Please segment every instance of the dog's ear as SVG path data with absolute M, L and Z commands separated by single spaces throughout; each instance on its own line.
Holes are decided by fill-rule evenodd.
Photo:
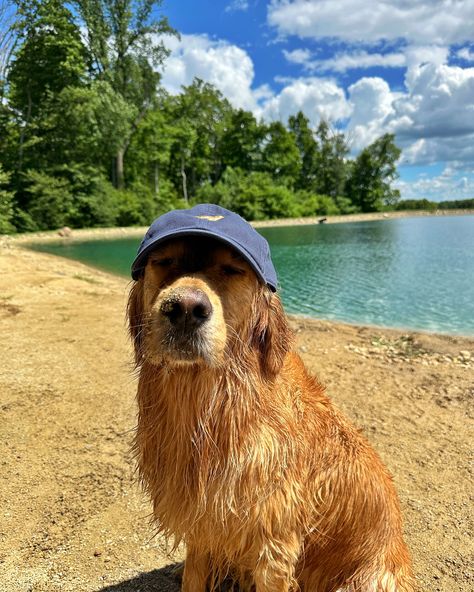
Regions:
M 272 380 L 280 371 L 286 355 L 290 350 L 292 345 L 293 337 L 292 333 L 290 329 L 279 297 L 266 288 L 257 306 L 258 310 L 258 316 L 254 336 L 254 344 L 260 352 L 260 364 L 262 373 L 265 378 Z
M 143 280 L 141 279 L 134 282 L 130 291 L 127 307 L 127 312 L 129 331 L 135 351 L 135 361 L 138 366 L 142 359 L 143 353 L 142 349 L 144 320 L 143 317 Z

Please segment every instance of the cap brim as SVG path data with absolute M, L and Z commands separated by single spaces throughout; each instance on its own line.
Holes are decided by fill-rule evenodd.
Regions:
M 240 254 L 248 263 L 262 282 L 270 287 L 274 292 L 278 287 L 268 282 L 263 273 L 250 253 L 246 250 L 244 246 L 231 239 L 209 230 L 191 228 L 193 229 L 182 229 L 164 234 L 160 235 L 156 240 L 152 240 L 135 259 L 132 264 L 131 270 L 133 279 L 138 280 L 141 276 L 146 265 L 149 254 L 161 244 L 169 239 L 187 236 L 205 236 L 213 238 L 220 242 L 230 246 Z

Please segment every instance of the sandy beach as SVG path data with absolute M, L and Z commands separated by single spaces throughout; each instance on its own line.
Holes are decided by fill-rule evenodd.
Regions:
M 129 452 L 135 420 L 135 380 L 125 322 L 125 311 L 129 281 L 71 261 L 22 248 L 29 237 L 0 237 L 0 447 L 1 476 L 0 497 L 0 589 L 15 592 L 178 592 L 179 584 L 171 566 L 182 559 L 180 552 L 170 557 L 164 541 L 156 537 L 148 520 L 151 507 L 134 480 L 134 461 Z M 402 504 L 407 542 L 411 550 L 420 592 L 469 592 L 474 589 L 472 526 L 472 475 L 468 464 L 474 438 L 474 339 L 347 325 L 292 317 L 291 322 L 297 336 L 297 347 L 311 371 L 318 374 L 335 403 L 363 430 L 392 472 Z M 132 235 L 141 236 L 144 230 L 73 231 L 75 237 Z M 57 239 L 57 233 L 39 233 L 48 240 Z

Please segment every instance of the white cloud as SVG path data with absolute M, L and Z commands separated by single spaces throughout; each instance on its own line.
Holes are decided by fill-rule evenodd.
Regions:
M 453 139 L 466 136 L 474 133 L 474 68 L 460 68 L 456 66 L 426 64 L 406 73 L 407 94 L 395 101 L 394 106 L 397 113 L 397 118 L 393 123 L 394 131 L 404 138 L 413 138 L 434 139 L 442 145 L 449 138 Z
M 401 193 L 403 199 L 420 199 L 424 198 L 435 201 L 443 201 L 451 199 L 470 199 L 474 194 L 474 175 L 460 173 L 450 167 L 446 167 L 440 175 L 429 177 L 425 175 L 420 175 L 417 180 L 410 182 L 399 180 L 396 184 Z
M 291 81 L 282 90 L 279 94 L 270 99 L 263 105 L 262 114 L 266 119 L 277 119 L 286 122 L 290 115 L 296 114 L 299 110 L 303 111 L 314 126 L 323 118 L 335 122 L 343 120 L 349 117 L 352 109 L 346 98 L 344 90 L 333 80 L 318 78 L 305 78 Z
M 225 7 L 225 12 L 247 11 L 249 7 L 249 2 L 246 0 L 233 0 Z
M 312 55 L 310 51 L 306 49 L 296 49 L 291 51 L 283 50 L 284 56 L 288 62 L 292 63 L 305 65 L 309 63 L 311 59 L 311 55 Z
M 312 59 L 312 52 L 307 49 L 297 49 L 290 51 L 283 49 L 284 56 L 288 62 L 301 65 L 307 70 L 311 72 L 328 72 L 330 71 L 340 73 L 355 69 L 365 69 L 376 66 L 389 68 L 396 67 L 405 67 L 407 62 L 405 54 L 401 52 L 383 54 L 379 53 L 370 53 L 364 50 L 358 50 L 351 52 L 338 52 L 334 57 L 326 59 Z
M 443 63 L 442 54 L 446 56 L 446 52 L 440 52 L 435 58 L 435 63 L 421 63 L 412 56 L 408 60 L 410 64 L 406 73 L 404 91 L 393 92 L 386 81 L 378 77 L 362 78 L 348 88 L 349 100 L 352 107 L 352 114 L 347 128 L 351 141 L 353 150 L 357 151 L 387 131 L 396 134 L 396 141 L 403 149 L 402 162 L 412 164 L 427 164 L 437 162 L 448 162 L 459 168 L 474 169 L 474 68 L 461 68 Z M 426 52 L 420 51 L 418 58 Z
M 474 51 L 470 51 L 472 49 L 465 47 L 459 50 L 458 50 L 456 54 L 458 58 L 460 58 L 468 62 L 474 62 Z
M 449 163 L 452 168 L 461 171 L 471 172 L 474 171 L 474 134 L 465 134 L 467 135 L 450 138 L 420 138 L 416 140 L 409 141 L 403 140 L 401 142 L 404 147 L 401 164 L 429 165 L 441 162 Z
M 348 130 L 352 149 L 358 151 L 372 142 L 387 131 L 388 120 L 395 115 L 393 103 L 398 95 L 392 92 L 387 82 L 379 77 L 363 77 L 348 88 L 350 102 L 352 106 L 352 115 L 348 126 Z
M 362 50 L 349 53 L 338 53 L 332 58 L 321 60 L 315 60 L 308 66 L 310 70 L 330 71 L 342 73 L 354 69 L 365 69 L 378 66 L 387 68 L 398 67 L 402 67 L 406 66 L 406 56 L 402 53 L 390 53 L 386 54 L 374 53 L 369 53 L 366 51 Z
M 417 44 L 412 44 L 414 45 L 407 46 L 404 51 L 406 56 L 407 67 L 410 69 L 416 68 L 429 63 L 432 64 L 439 65 L 447 63 L 449 55 L 449 47 L 445 45 L 441 45 L 431 44 L 427 45 Z
M 450 0 L 271 0 L 268 10 L 268 23 L 276 28 L 281 35 L 294 35 L 307 38 L 336 38 L 348 42 L 371 44 L 386 40 L 392 41 L 402 38 L 413 43 L 426 43 L 447 44 L 460 43 L 472 39 L 472 24 L 474 20 L 474 0 L 454 1 Z
M 252 60 L 244 50 L 224 41 L 215 41 L 204 35 L 182 35 L 181 40 L 172 39 L 164 41 L 171 50 L 171 54 L 165 63 L 162 81 L 163 86 L 172 94 L 180 93 L 182 86 L 191 84 L 195 76 L 214 85 L 232 102 L 235 107 L 253 110 L 257 109 L 258 94 L 263 92 L 251 90 L 254 77 L 254 69 Z

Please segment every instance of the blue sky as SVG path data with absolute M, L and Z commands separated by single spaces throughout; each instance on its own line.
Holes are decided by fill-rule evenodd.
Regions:
M 346 132 L 353 154 L 385 132 L 395 133 L 402 151 L 399 186 L 403 198 L 458 199 L 474 197 L 474 0 L 164 0 L 163 12 L 182 35 L 181 40 L 167 41 L 172 52 L 165 65 L 162 84 L 171 92 L 176 94 L 196 76 L 212 83 L 236 106 L 251 110 L 261 119 L 286 121 L 291 114 L 303 110 L 315 126 L 321 118 L 329 119 L 333 126 Z

